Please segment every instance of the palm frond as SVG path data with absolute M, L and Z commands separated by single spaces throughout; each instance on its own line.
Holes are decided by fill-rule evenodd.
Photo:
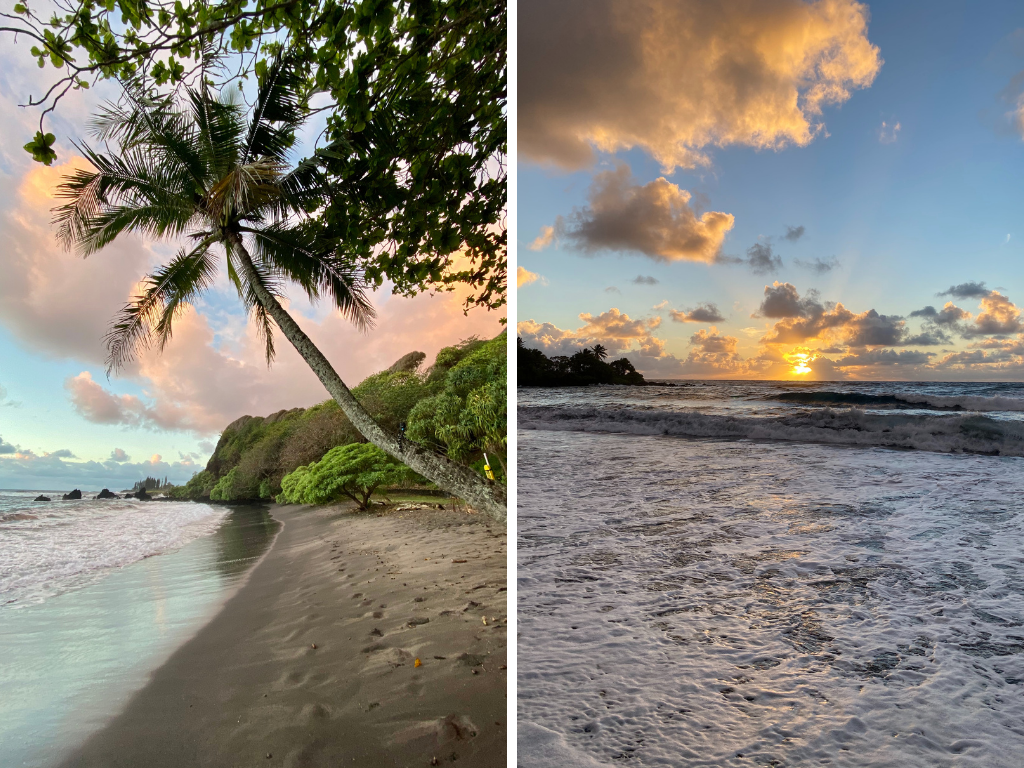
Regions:
M 107 372 L 118 370 L 134 359 L 139 352 L 150 347 L 155 332 L 161 351 L 171 338 L 174 320 L 199 294 L 211 285 L 216 273 L 216 264 L 209 249 L 210 241 L 205 240 L 191 251 L 182 250 L 166 265 L 143 279 L 143 291 L 120 311 L 105 338 L 108 351 Z
M 179 235 L 188 230 L 197 213 L 191 199 L 188 180 L 180 169 L 165 163 L 153 163 L 144 151 L 130 150 L 118 156 L 103 155 L 86 146 L 78 146 L 96 170 L 80 169 L 65 177 L 55 193 L 68 202 L 53 209 L 58 239 L 67 248 L 77 247 L 85 256 L 95 252 L 124 232 L 137 231 L 160 237 Z
M 272 158 L 284 163 L 288 151 L 294 143 L 294 133 L 306 116 L 300 105 L 299 96 L 301 81 L 293 66 L 285 59 L 279 56 L 270 63 L 260 84 L 241 158 L 243 164 L 258 158 Z
M 302 227 L 290 226 L 285 222 L 278 222 L 259 228 L 247 228 L 243 230 L 249 235 L 255 262 L 266 270 L 298 283 L 312 302 L 327 298 L 335 308 L 361 330 L 372 328 L 376 313 L 365 289 L 365 282 L 361 273 L 327 244 L 317 239 L 315 231 L 310 226 Z

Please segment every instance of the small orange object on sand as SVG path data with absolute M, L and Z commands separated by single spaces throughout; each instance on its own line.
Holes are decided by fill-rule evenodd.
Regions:
M 418 658 L 416 658 L 414 662 L 414 667 L 418 667 L 422 666 L 422 661 Z

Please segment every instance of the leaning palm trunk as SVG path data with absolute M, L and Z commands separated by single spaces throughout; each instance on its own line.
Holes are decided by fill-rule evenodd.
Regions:
M 108 105 L 94 123 L 94 133 L 106 143 L 117 143 L 119 152 L 107 154 L 79 147 L 96 170 L 80 170 L 66 177 L 58 192 L 67 202 L 54 210 L 61 241 L 87 255 L 99 251 L 125 231 L 160 238 L 186 239 L 190 246 L 143 280 L 143 291 L 125 306 L 108 335 L 109 369 L 117 369 L 155 341 L 161 350 L 171 337 L 175 318 L 213 283 L 218 248 L 224 248 L 228 275 L 266 342 L 268 365 L 274 357 L 272 326 L 276 324 L 308 364 L 352 423 L 370 442 L 438 485 L 498 520 L 506 520 L 506 490 L 459 463 L 382 429 L 358 402 L 325 357 L 280 304 L 282 282 L 296 283 L 313 302 L 325 298 L 360 328 L 369 327 L 375 314 L 359 270 L 337 245 L 322 242 L 314 216 L 330 191 L 312 160 L 290 170 L 287 153 L 306 114 L 299 101 L 297 75 L 277 60 L 263 76 L 250 117 L 237 101 L 212 95 L 205 82 L 186 90 L 184 101 L 154 100 L 140 87 L 129 88 L 125 103 Z
M 381 427 L 356 399 L 326 357 L 305 333 L 272 293 L 265 288 L 259 278 L 251 259 L 240 238 L 231 244 L 239 271 L 253 289 L 261 305 L 321 381 L 334 400 L 359 432 L 370 442 L 444 489 L 462 498 L 469 504 L 499 521 L 505 521 L 507 505 L 505 489 L 501 486 L 486 480 L 470 468 L 428 450 L 417 444 L 394 436 Z

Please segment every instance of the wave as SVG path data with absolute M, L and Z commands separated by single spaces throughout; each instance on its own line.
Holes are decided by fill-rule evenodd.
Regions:
M 786 416 L 767 418 L 749 418 L 705 414 L 693 411 L 677 412 L 650 410 L 579 408 L 538 406 L 519 408 L 519 426 L 523 429 L 612 432 L 642 435 L 670 435 L 686 437 L 764 440 L 819 443 L 853 446 L 898 448 L 947 453 L 971 453 L 1004 456 L 1024 456 L 1024 423 L 996 421 L 984 416 L 922 416 L 895 414 L 876 415 L 857 410 L 834 410 L 829 408 Z
M 944 411 L 1003 412 L 1017 412 L 1024 411 L 1024 399 L 994 396 L 952 396 L 948 397 L 929 395 L 902 393 L 891 395 L 876 395 L 853 392 L 815 391 L 783 392 L 771 398 L 778 401 L 811 405 L 909 408 Z

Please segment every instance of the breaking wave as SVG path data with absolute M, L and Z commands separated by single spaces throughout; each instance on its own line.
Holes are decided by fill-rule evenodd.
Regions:
M 947 453 L 971 453 L 1004 456 L 1024 456 L 1024 423 L 1016 421 L 997 421 L 985 416 L 973 415 L 926 416 L 903 414 L 868 414 L 858 410 L 834 410 L 830 408 L 771 418 L 751 418 L 705 414 L 693 411 L 682 412 L 582 407 L 535 406 L 519 408 L 519 427 L 524 429 L 614 432 L 641 435 L 662 435 L 703 438 L 770 440 L 868 447 L 887 447 Z
M 908 408 L 943 411 L 1004 412 L 1024 412 L 1024 399 L 994 396 L 953 396 L 949 397 L 930 395 L 902 393 L 877 395 L 854 392 L 820 391 L 798 391 L 780 393 L 771 398 L 778 401 L 809 405 L 832 406 L 848 406 L 878 408 Z

